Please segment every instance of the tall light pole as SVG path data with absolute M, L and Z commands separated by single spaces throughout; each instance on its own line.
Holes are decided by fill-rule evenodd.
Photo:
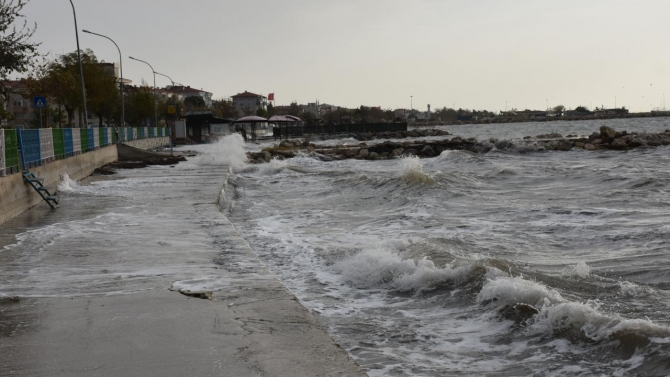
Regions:
M 154 84 L 153 85 L 154 105 L 155 121 L 155 125 L 154 123 L 153 127 L 158 127 L 157 116 L 157 107 L 156 86 L 156 73 L 152 66 L 147 62 L 139 59 L 134 58 L 129 56 L 130 59 L 142 62 L 148 65 L 151 69 L 153 73 Z
M 119 53 L 120 69 L 120 89 L 122 113 L 121 116 L 121 127 L 125 127 L 125 107 L 123 83 L 122 55 L 119 47 L 114 40 L 104 35 L 88 31 L 89 30 L 83 30 L 83 32 L 99 36 L 107 39 L 111 41 L 116 47 Z
M 74 5 L 72 0 L 70 0 L 73 12 L 75 26 L 75 30 L 77 47 L 77 52 L 80 74 L 81 93 L 83 104 L 84 117 L 84 121 L 86 125 L 86 128 L 88 128 L 88 119 L 86 99 L 84 80 L 83 70 L 78 37 L 78 29 L 76 17 L 76 13 Z
M 410 98 L 411 100 L 411 110 L 413 110 L 413 97 L 411 94 Z

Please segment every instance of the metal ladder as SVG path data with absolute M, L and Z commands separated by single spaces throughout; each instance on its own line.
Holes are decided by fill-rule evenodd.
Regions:
M 23 177 L 26 182 L 30 184 L 33 188 L 43 199 L 46 202 L 54 209 L 58 206 L 58 197 L 50 193 L 47 188 L 43 186 L 44 178 L 37 178 L 33 173 L 28 171 L 23 171 Z

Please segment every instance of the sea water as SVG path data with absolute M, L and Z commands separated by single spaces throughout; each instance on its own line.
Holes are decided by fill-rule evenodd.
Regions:
M 555 376 L 664 376 L 670 374 L 670 325 L 667 314 L 670 304 L 669 212 L 670 148 L 641 148 L 629 151 L 591 151 L 547 152 L 530 148 L 495 150 L 482 154 L 449 150 L 432 159 L 409 157 L 379 161 L 349 160 L 325 162 L 304 153 L 292 159 L 257 165 L 245 164 L 245 153 L 271 145 L 246 143 L 236 134 L 213 145 L 191 146 L 202 154 L 174 168 L 224 162 L 232 167 L 223 210 L 266 264 L 318 319 L 328 332 L 371 376 L 520 375 Z M 18 233 L 0 252 L 0 296 L 57 297 L 104 294 L 125 294 L 143 290 L 188 287 L 209 290 L 222 283 L 211 256 L 217 245 L 207 244 L 208 220 L 194 215 L 192 221 L 175 224 L 171 212 L 188 193 L 174 191 L 169 166 L 122 172 L 112 179 L 79 184 L 64 176 L 59 188 L 63 206 L 42 221 Z M 619 130 L 660 132 L 670 127 L 668 118 L 602 121 L 533 123 L 442 127 L 460 137 L 513 138 L 553 132 L 587 135 L 606 124 Z M 352 138 L 318 143 L 358 144 Z M 177 225 L 180 231 L 166 234 Z
M 258 255 L 320 320 L 329 332 L 371 376 L 518 375 L 619 375 L 664 376 L 670 374 L 670 336 L 668 314 L 670 303 L 670 211 L 670 148 L 662 147 L 620 151 L 585 151 L 553 152 L 506 149 L 480 154 L 450 150 L 431 160 L 409 157 L 380 161 L 349 160 L 324 162 L 306 155 L 239 170 L 230 180 L 235 195 L 227 213 Z M 619 130 L 661 132 L 670 127 L 668 118 L 441 127 L 460 137 L 515 138 L 552 132 L 588 135 L 604 124 Z M 358 144 L 352 138 L 318 144 Z M 246 146 L 258 149 L 268 145 Z

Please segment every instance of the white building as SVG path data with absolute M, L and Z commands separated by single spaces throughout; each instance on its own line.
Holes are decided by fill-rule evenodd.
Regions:
M 267 110 L 267 97 L 246 91 L 245 92 L 236 94 L 237 95 L 232 96 L 233 102 L 233 107 L 237 110 L 239 118 L 247 115 L 255 115 L 258 109 Z

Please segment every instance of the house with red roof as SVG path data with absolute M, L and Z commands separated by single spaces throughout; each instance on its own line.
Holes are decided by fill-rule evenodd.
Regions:
M 233 107 L 237 110 L 239 118 L 247 115 L 255 115 L 258 109 L 267 110 L 267 97 L 257 94 L 246 91 L 232 96 L 233 103 Z

